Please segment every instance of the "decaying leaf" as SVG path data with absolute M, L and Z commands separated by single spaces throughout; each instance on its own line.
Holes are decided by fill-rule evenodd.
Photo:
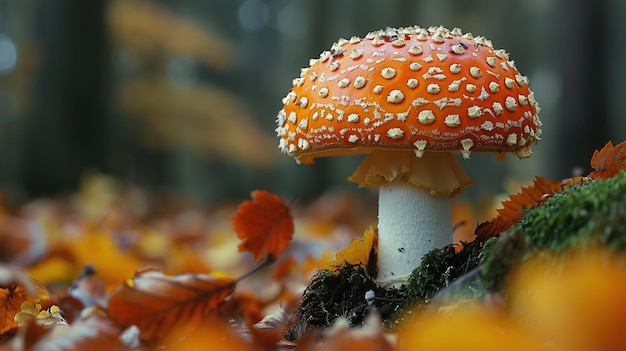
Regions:
M 206 316 L 217 309 L 232 292 L 236 282 L 230 278 L 216 275 L 196 274 L 187 274 L 175 276 L 167 276 L 160 272 L 153 270 L 138 272 L 134 277 L 122 284 L 111 294 L 108 311 L 111 318 L 121 326 L 128 327 L 134 325 L 141 330 L 141 339 L 148 342 L 159 340 L 175 329 L 180 331 L 188 327 L 192 328 L 200 324 Z
M 0 335 L 19 327 L 19 321 L 15 321 L 15 317 L 22 309 L 22 305 L 26 302 L 36 303 L 41 299 L 49 297 L 44 289 L 37 287 L 33 281 L 20 270 L 14 267 L 6 266 L 0 266 Z
M 337 252 L 335 261 L 328 264 L 327 269 L 334 270 L 343 265 L 355 266 L 360 265 L 367 269 L 369 267 L 370 259 L 377 246 L 377 234 L 374 227 L 370 226 L 364 233 L 362 237 L 353 239 L 347 248 Z
M 251 193 L 252 200 L 245 200 L 239 207 L 238 211 L 232 218 L 233 225 L 237 235 L 242 240 L 238 250 L 251 252 L 254 256 L 256 262 L 258 262 L 271 256 L 275 258 L 287 247 L 293 235 L 294 229 L 293 219 L 290 213 L 289 207 L 284 204 L 279 196 L 275 195 L 263 190 L 256 190 Z
M 593 155 L 591 161 L 591 165 L 594 170 L 589 175 L 592 179 L 609 178 L 616 175 L 621 170 L 626 169 L 626 142 L 622 142 L 614 146 L 610 140 L 601 150 L 596 150 Z
M 499 216 L 492 221 L 484 223 L 478 226 L 475 234 L 479 239 L 484 241 L 490 237 L 496 236 L 505 230 L 509 228 L 523 216 L 523 210 L 531 208 L 540 204 L 553 194 L 563 190 L 561 183 L 537 176 L 532 185 L 522 188 L 520 192 L 514 195 L 510 195 L 507 201 L 502 202 L 503 208 L 497 210 Z

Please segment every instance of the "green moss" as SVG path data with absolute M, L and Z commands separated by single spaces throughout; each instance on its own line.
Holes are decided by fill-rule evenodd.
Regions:
M 419 266 L 413 270 L 407 281 L 406 290 L 407 297 L 411 300 L 410 304 L 412 306 L 431 299 L 442 289 L 448 287 L 452 281 L 474 269 L 478 265 L 482 244 L 478 241 L 474 241 L 469 243 L 464 243 L 461 251 L 457 252 L 454 245 L 450 245 L 440 249 L 435 249 L 426 254 L 422 259 Z
M 613 249 L 626 249 L 626 173 L 620 172 L 617 176 L 607 179 L 572 187 L 560 193 L 555 194 L 542 205 L 528 210 L 518 224 L 518 228 L 524 233 L 528 249 L 541 249 L 559 252 L 573 245 L 578 246 L 592 244 L 598 244 L 605 245 Z

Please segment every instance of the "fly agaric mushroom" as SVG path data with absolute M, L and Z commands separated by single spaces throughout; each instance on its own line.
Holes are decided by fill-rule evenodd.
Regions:
M 298 163 L 309 164 L 317 157 L 359 154 L 368 154 L 356 171 L 349 179 L 363 187 L 379 186 L 378 239 L 378 283 L 383 286 L 402 284 L 426 252 L 452 243 L 451 197 L 461 192 L 471 182 L 453 154 L 460 152 L 464 159 L 469 159 L 471 151 L 506 152 L 514 152 L 520 159 L 532 156 L 531 145 L 539 140 L 541 123 L 538 117 L 539 108 L 533 94 L 529 89 L 527 77 L 520 74 L 506 51 L 494 49 L 490 40 L 456 29 L 451 30 L 441 27 L 421 28 L 416 26 L 368 33 L 364 38 L 341 39 L 316 59 L 310 60 L 310 67 L 302 69 L 300 77 L 293 80 L 293 87 L 283 100 L 284 107 L 277 115 L 279 148 L 295 158 Z

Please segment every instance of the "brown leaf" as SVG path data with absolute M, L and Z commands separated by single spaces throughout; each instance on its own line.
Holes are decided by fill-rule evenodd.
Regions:
M 236 282 L 231 278 L 202 274 L 187 274 L 175 276 L 167 276 L 160 272 L 153 270 L 136 273 L 134 278 L 128 280 L 112 292 L 109 302 L 109 314 L 114 321 L 124 327 L 135 325 L 141 330 L 141 339 L 148 342 L 160 340 L 175 328 L 182 331 L 186 327 L 193 328 L 199 324 L 207 314 L 216 310 L 232 292 Z
M 620 170 L 626 169 L 626 142 L 622 142 L 614 146 L 610 140 L 601 150 L 596 150 L 593 155 L 591 161 L 591 166 L 595 170 L 588 175 L 593 179 L 608 178 L 615 176 Z
M 256 263 L 272 255 L 275 259 L 287 247 L 293 235 L 294 229 L 293 219 L 287 206 L 282 201 L 279 196 L 275 195 L 263 190 L 256 190 L 251 193 L 252 199 L 244 201 L 239 207 L 238 211 L 232 218 L 233 225 L 238 237 L 242 241 L 239 246 L 239 250 L 251 252 L 254 256 Z
M 481 224 L 477 229 L 475 233 L 478 238 L 484 241 L 491 237 L 496 236 L 509 228 L 519 220 L 523 215 L 523 209 L 529 209 L 542 203 L 553 194 L 563 190 L 561 183 L 537 176 L 531 186 L 522 188 L 518 194 L 510 195 L 507 201 L 502 202 L 503 208 L 497 210 L 499 216 L 492 221 Z
M 7 266 L 0 266 L 0 335 L 17 328 L 18 326 L 18 321 L 14 320 L 15 315 L 21 311 L 22 304 L 27 301 L 37 302 L 42 298 L 47 298 L 47 292 L 41 288 L 37 287 L 33 281 L 23 272 L 13 267 Z
M 44 333 L 38 325 L 29 325 L 27 334 L 24 336 L 27 349 L 35 351 L 54 350 L 68 351 L 79 350 L 102 351 L 130 350 L 119 340 L 120 331 L 104 314 L 101 310 L 93 309 L 77 320 L 69 326 L 53 328 L 51 332 Z M 33 333 L 37 333 L 42 335 L 33 335 Z

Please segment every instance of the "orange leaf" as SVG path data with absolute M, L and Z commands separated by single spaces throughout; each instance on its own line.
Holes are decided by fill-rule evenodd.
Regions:
M 148 270 L 136 274 L 134 278 L 128 280 L 112 292 L 109 302 L 109 314 L 115 322 L 125 327 L 136 325 L 141 331 L 141 339 L 148 342 L 161 339 L 174 329 L 182 330 L 186 327 L 193 328 L 201 323 L 208 313 L 216 311 L 226 297 L 232 293 L 235 283 L 233 279 L 202 274 L 187 274 L 175 276 L 167 276 L 155 270 Z
M 626 168 L 626 142 L 622 142 L 615 146 L 614 147 L 610 140 L 601 150 L 596 150 L 593 155 L 591 161 L 591 165 L 594 170 L 589 176 L 594 179 L 607 178 L 613 177 L 621 170 Z
M 239 207 L 238 211 L 232 218 L 233 225 L 238 237 L 242 241 L 239 246 L 239 251 L 248 251 L 252 253 L 257 263 L 271 255 L 275 258 L 286 248 L 293 235 L 294 229 L 293 219 L 288 208 L 278 196 L 263 190 L 256 190 L 251 192 L 252 200 L 245 200 Z
M 334 270 L 346 264 L 349 265 L 360 265 L 367 268 L 369 263 L 372 251 L 377 247 L 377 234 L 375 229 L 370 226 L 368 230 L 366 230 L 360 239 L 353 239 L 349 245 L 344 249 L 338 252 L 337 252 L 335 261 L 328 264 L 327 269 Z
M 523 215 L 523 210 L 531 208 L 540 204 L 552 195 L 563 190 L 561 183 L 537 176 L 531 186 L 523 187 L 518 194 L 510 195 L 508 200 L 502 202 L 503 208 L 497 210 L 498 214 L 497 218 L 489 222 L 483 223 L 478 227 L 475 233 L 478 238 L 484 241 L 491 237 L 496 236 L 509 228 L 519 220 Z
M 2 265 L 0 268 L 0 336 L 5 333 L 18 327 L 19 323 L 14 318 L 17 313 L 21 311 L 21 306 L 25 301 L 38 302 L 40 299 L 48 297 L 47 292 L 38 286 L 23 272 L 13 267 Z

